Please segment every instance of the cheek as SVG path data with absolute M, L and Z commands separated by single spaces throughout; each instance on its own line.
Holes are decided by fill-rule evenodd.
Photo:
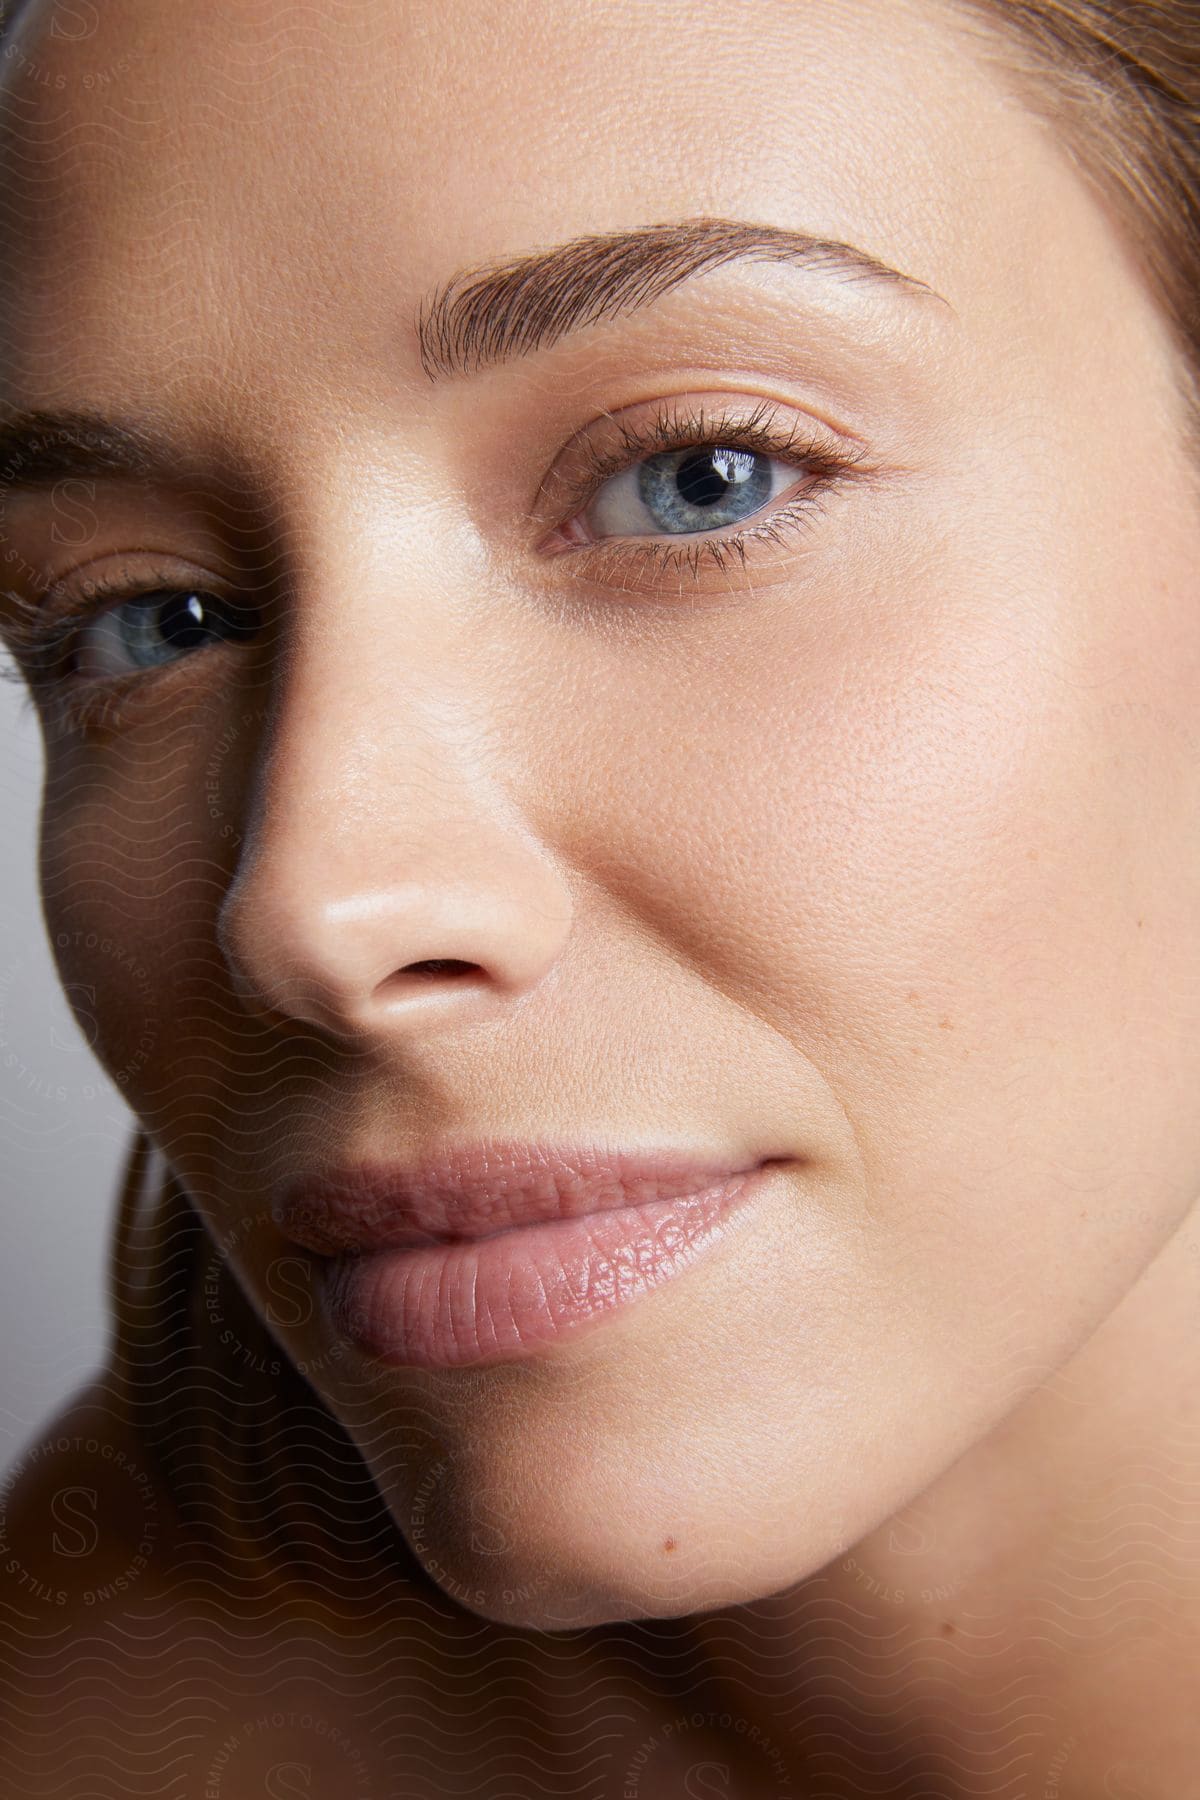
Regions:
M 797 588 L 772 607 L 749 606 L 734 649 L 726 629 L 707 664 L 692 633 L 685 691 L 661 726 L 649 705 L 635 708 L 625 743 L 609 738 L 614 768 L 624 768 L 590 816 L 664 945 L 791 1049 L 812 1097 L 795 1139 L 812 1127 L 842 1185 L 845 1270 L 868 1318 L 888 1318 L 907 1294 L 910 1324 L 892 1340 L 898 1366 L 959 1360 L 965 1343 L 992 1369 L 1022 1340 L 1040 1355 L 1063 1356 L 1119 1299 L 1182 1213 L 1200 1181 L 1200 1039 L 1194 1029 L 1200 917 L 1200 755 L 1187 718 L 1200 684 L 1200 611 L 1189 590 L 1196 545 L 1173 545 L 1149 509 L 1136 542 L 1010 506 L 990 517 L 964 498 L 946 509 L 955 534 L 891 545 L 885 573 L 831 596 Z M 760 1330 L 795 1346 L 793 1369 L 807 1379 L 812 1337 L 783 1280 L 750 1296 Z M 863 1365 L 846 1384 L 861 1395 L 870 1383 Z M 830 1331 L 849 1346 L 851 1327 L 831 1319 Z
M 40 878 L 48 934 L 65 991 L 100 1062 L 145 1124 L 163 1124 L 163 1109 L 189 1105 L 197 1069 L 191 1066 L 206 1043 L 211 1083 L 213 1019 L 229 1019 L 221 997 L 228 989 L 213 930 L 213 914 L 237 851 L 221 825 L 237 815 L 237 797 L 226 798 L 236 779 L 231 768 L 219 787 L 221 810 L 214 818 L 206 781 L 213 754 L 236 715 L 228 705 L 178 706 L 168 719 L 150 710 L 126 731 L 92 739 L 63 738 L 46 744 L 47 780 L 41 819 Z
M 758 694 L 764 723 L 740 766 L 732 746 L 728 797 L 708 847 L 714 866 L 742 872 L 740 895 L 725 894 L 706 922 L 736 915 L 740 993 L 796 1044 L 851 1120 L 875 1236 L 893 1270 L 942 1213 L 950 1259 L 938 1272 L 937 1304 L 954 1288 L 974 1307 L 987 1265 L 1030 1277 L 1031 1319 L 1055 1280 L 1094 1323 L 1178 1218 L 1200 1179 L 1200 1140 L 1195 1107 L 1200 1051 L 1194 1024 L 1200 917 L 1200 745 L 1186 721 L 1200 682 L 1200 616 L 1186 576 L 1196 554 L 1165 565 L 1145 541 L 1137 558 L 1029 540 L 1014 579 L 981 593 L 979 567 L 959 558 L 919 572 L 916 607 L 884 606 L 869 641 L 840 644 L 827 665 L 791 659 L 792 679 Z

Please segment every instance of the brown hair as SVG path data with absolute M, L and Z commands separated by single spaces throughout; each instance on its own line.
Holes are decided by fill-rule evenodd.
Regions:
M 986 57 L 993 49 L 1031 112 L 1044 119 L 1131 243 L 1180 345 L 1182 385 L 1196 447 L 1200 452 L 1200 0 L 954 0 L 960 10 L 982 24 L 980 47 Z

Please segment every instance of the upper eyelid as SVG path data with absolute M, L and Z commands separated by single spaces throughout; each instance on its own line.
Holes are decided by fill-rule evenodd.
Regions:
M 673 436 L 677 424 L 715 431 L 760 426 L 764 420 L 789 415 L 796 421 L 795 437 L 828 435 L 830 440 L 847 438 L 864 446 L 865 442 L 835 428 L 813 413 L 801 412 L 767 396 L 744 393 L 700 390 L 693 392 L 686 391 L 600 413 L 568 438 L 558 461 L 575 447 L 590 443 L 599 431 L 611 430 L 627 451 L 642 450 L 656 431 L 665 437 Z M 636 420 L 646 410 L 645 425 L 626 422 L 629 414 Z
M 83 609 L 89 608 L 94 601 L 112 604 L 163 588 L 193 587 L 198 591 L 228 593 L 240 585 L 235 576 L 217 574 L 186 557 L 159 550 L 130 549 L 113 553 L 103 561 L 118 564 L 117 571 L 106 569 L 99 575 L 90 576 L 78 569 L 69 570 L 56 576 L 41 587 L 37 600 L 38 607 L 50 608 L 61 602 Z M 125 574 L 122 567 L 140 556 L 148 559 L 136 574 Z
M 670 442 L 654 443 L 651 431 L 677 408 L 690 409 L 695 398 L 701 398 L 695 424 L 712 428 L 685 441 L 718 442 L 722 428 L 732 437 L 757 421 L 782 415 L 793 418 L 792 446 L 850 466 L 869 460 L 869 448 L 863 438 L 841 431 L 816 416 L 765 396 L 718 391 L 715 406 L 711 390 L 699 397 L 683 393 L 598 415 L 572 435 L 542 479 L 528 514 L 540 522 L 549 506 L 562 505 L 561 492 L 572 485 L 568 473 L 572 456 L 585 465 L 596 484 L 660 450 L 669 451 Z M 643 407 L 657 407 L 643 430 L 623 423 L 625 415 Z M 595 452 L 595 436 L 609 432 L 617 439 L 611 452 Z M 781 446 L 764 447 L 763 454 L 784 455 Z

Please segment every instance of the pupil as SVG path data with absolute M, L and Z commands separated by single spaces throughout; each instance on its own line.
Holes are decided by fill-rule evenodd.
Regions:
M 160 607 L 158 613 L 158 628 L 162 635 L 172 646 L 185 649 L 199 647 L 206 643 L 210 629 L 205 619 L 205 610 L 202 600 L 194 592 L 172 594 Z
M 744 453 L 717 448 L 700 450 L 684 458 L 676 471 L 676 482 L 679 493 L 689 505 L 697 507 L 712 506 L 724 498 L 729 487 L 746 481 L 752 475 L 751 458 Z
M 717 458 L 711 450 L 703 450 L 687 457 L 679 466 L 676 476 L 677 489 L 688 504 L 697 507 L 712 506 L 724 496 L 728 483 L 726 479 L 715 465 Z

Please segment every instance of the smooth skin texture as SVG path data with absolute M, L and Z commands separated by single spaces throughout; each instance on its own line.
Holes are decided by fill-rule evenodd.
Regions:
M 6 76 L 4 406 L 92 411 L 170 433 L 185 473 L 4 494 L 8 635 L 48 586 L 61 613 L 103 576 L 260 599 L 275 627 L 141 674 L 82 727 L 57 723 L 58 688 L 38 690 L 48 758 L 41 874 L 64 981 L 94 988 L 100 1054 L 237 1267 L 255 1306 L 352 1436 L 419 1559 L 474 1618 L 555 1633 L 641 1620 L 803 1765 L 835 1682 L 869 1749 L 824 1771 L 825 1793 L 939 1778 L 953 1791 L 1180 1791 L 1199 1764 L 1200 1539 L 1197 1535 L 1200 801 L 1200 499 L 1184 447 L 1177 351 L 1112 216 L 1053 135 L 1017 102 L 969 16 L 942 0 L 749 0 L 730 6 L 325 4 L 288 15 L 272 0 L 213 0 L 202 9 L 112 0 L 87 39 L 57 35 L 35 8 Z M 380 1367 L 333 1344 L 317 1310 L 272 1310 L 270 1194 L 317 1161 L 416 1155 L 434 1138 L 496 1134 L 790 1157 L 720 1253 L 601 1329 L 522 1363 L 445 1373 Z M 934 292 L 760 261 L 708 271 L 655 304 L 490 368 L 430 380 L 415 330 L 423 305 L 451 276 L 579 238 L 697 217 L 748 220 L 853 243 Z M 647 539 L 554 544 L 591 501 L 570 446 L 696 398 L 743 419 L 758 405 L 860 458 L 791 529 L 719 567 L 662 566 Z M 150 1002 L 88 936 L 137 946 L 162 1030 L 144 1065 L 135 1054 Z M 470 964 L 464 973 L 402 973 L 430 957 Z

